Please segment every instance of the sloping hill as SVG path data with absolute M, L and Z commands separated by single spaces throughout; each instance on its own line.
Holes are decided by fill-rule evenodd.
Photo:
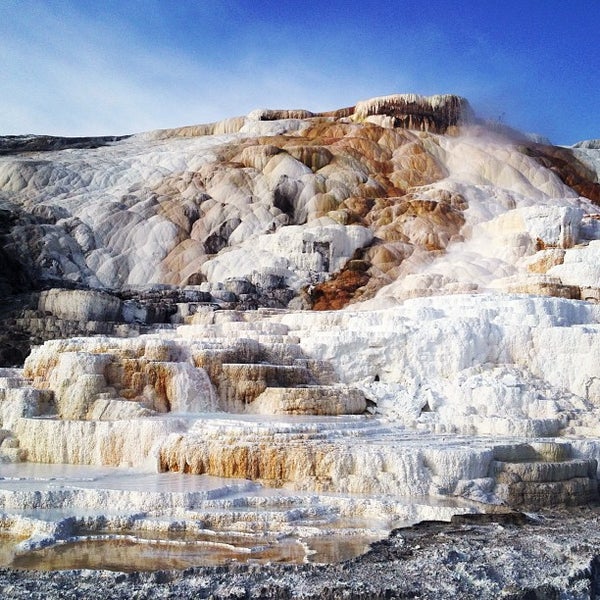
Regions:
M 578 291 L 564 286 L 591 286 L 596 272 L 578 278 L 564 263 L 587 261 L 590 242 L 598 238 L 598 169 L 600 150 L 545 147 L 478 124 L 464 99 L 453 96 L 423 97 L 398 95 L 358 103 L 356 107 L 318 115 L 305 111 L 261 111 L 215 124 L 148 133 L 130 137 L 54 143 L 43 137 L 18 147 L 5 141 L 0 166 L 0 206 L 13 221 L 2 237 L 4 260 L 18 263 L 33 286 L 72 286 L 113 290 L 156 284 L 179 286 L 203 284 L 216 301 L 238 302 L 235 290 L 218 294 L 229 279 L 246 280 L 236 291 L 262 295 L 284 287 L 274 304 L 285 306 L 293 296 L 309 308 L 338 308 L 354 300 L 373 297 L 381 288 L 394 282 L 394 297 L 494 288 L 518 287 L 577 297 Z M 19 278 L 4 276 L 5 286 L 19 289 Z

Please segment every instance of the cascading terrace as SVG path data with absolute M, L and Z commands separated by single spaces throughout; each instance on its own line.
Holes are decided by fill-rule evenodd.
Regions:
M 393 528 L 426 519 L 449 520 L 454 514 L 595 503 L 598 498 L 600 309 L 599 151 L 594 148 L 552 149 L 498 126 L 491 129 L 474 117 L 464 98 L 397 95 L 373 99 L 330 113 L 264 110 L 223 122 L 91 142 L 23 139 L 0 153 L 0 265 L 11 265 L 11 277 L 0 274 L 2 339 L 11 340 L 1 354 L 0 391 L 0 523 L 11 538 L 0 549 L 0 559 L 11 566 L 78 565 L 77 548 L 96 548 L 100 567 L 118 546 L 134 568 L 234 561 L 336 561 L 358 554 Z M 152 558 L 134 565 L 132 549 L 144 546 Z

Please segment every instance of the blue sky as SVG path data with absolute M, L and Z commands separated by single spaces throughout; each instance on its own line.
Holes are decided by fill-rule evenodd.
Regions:
M 0 134 L 46 133 L 64 135 L 119 134 L 205 122 L 247 113 L 255 108 L 305 108 L 316 111 L 342 107 L 378 95 L 405 92 L 425 94 L 454 93 L 467 97 L 478 113 L 549 137 L 554 143 L 565 144 L 600 136 L 600 0 L 406 0 L 388 1 L 182 0 L 0 0 Z

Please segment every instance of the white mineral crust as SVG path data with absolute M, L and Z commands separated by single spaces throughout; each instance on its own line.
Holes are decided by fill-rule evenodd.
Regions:
M 496 504 L 516 496 L 583 500 L 596 483 L 596 459 L 600 458 L 600 304 L 572 298 L 597 298 L 600 276 L 600 222 L 597 206 L 562 182 L 554 172 L 517 149 L 513 141 L 472 124 L 445 135 L 434 133 L 438 125 L 427 112 L 422 130 L 400 133 L 393 126 L 406 107 L 444 111 L 453 128 L 459 121 L 462 98 L 405 96 L 381 97 L 359 104 L 352 118 L 317 120 L 302 111 L 260 111 L 216 124 L 146 133 L 101 148 L 0 157 L 0 207 L 19 208 L 46 220 L 37 229 L 42 273 L 97 290 L 164 284 L 180 286 L 200 278 L 205 289 L 228 291 L 221 284 L 242 279 L 257 284 L 270 278 L 307 295 L 351 264 L 382 283 L 365 300 L 338 311 L 263 310 L 242 312 L 178 309 L 184 325 L 133 338 L 101 336 L 49 341 L 34 349 L 21 370 L 0 369 L 0 519 L 12 533 L 29 536 L 22 551 L 74 536 L 71 516 L 99 530 L 107 523 L 115 530 L 164 528 L 267 529 L 282 535 L 331 530 L 331 523 L 357 516 L 372 520 L 377 531 L 422 518 L 448 518 L 453 512 L 474 510 L 473 502 Z M 111 320 L 144 312 L 103 292 L 51 291 L 41 293 L 38 309 L 61 319 L 77 321 Z M 293 142 L 312 127 L 337 132 L 338 140 L 326 147 L 316 134 L 299 146 Z M 592 146 L 572 150 L 598 174 L 600 151 Z M 38 476 L 25 461 L 44 463 L 56 477 Z M 369 201 L 381 201 L 380 213 L 358 214 Z M 388 196 L 376 165 L 389 165 Z M 29 228 L 22 226 L 15 241 L 27 248 Z M 89 470 L 60 474 L 64 465 L 85 465 Z M 424 218 L 444 206 L 441 216 Z

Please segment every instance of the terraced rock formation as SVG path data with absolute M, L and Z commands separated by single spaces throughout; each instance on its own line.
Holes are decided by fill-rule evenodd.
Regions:
M 0 480 L 2 522 L 19 540 L 7 554 L 12 565 L 46 547 L 86 543 L 85 536 L 130 536 L 135 545 L 150 537 L 159 545 L 176 530 L 187 533 L 181 547 L 206 543 L 209 535 L 228 558 L 282 556 L 284 535 L 296 560 L 310 560 L 330 539 L 383 537 L 393 526 L 505 506 L 532 509 L 597 502 L 598 486 L 600 383 L 600 151 L 594 142 L 564 149 L 536 143 L 508 129 L 479 122 L 462 97 L 395 95 L 359 102 L 355 107 L 317 114 L 302 110 L 262 110 L 223 122 L 100 140 L 5 139 L 0 164 L 0 359 L 7 367 L 0 371 L 0 459 L 13 476 Z M 37 463 L 54 465 L 59 478 L 18 476 Z M 135 487 L 136 474 L 152 485 Z M 118 513 L 102 513 L 109 501 Z M 85 465 L 88 475 L 71 475 Z

